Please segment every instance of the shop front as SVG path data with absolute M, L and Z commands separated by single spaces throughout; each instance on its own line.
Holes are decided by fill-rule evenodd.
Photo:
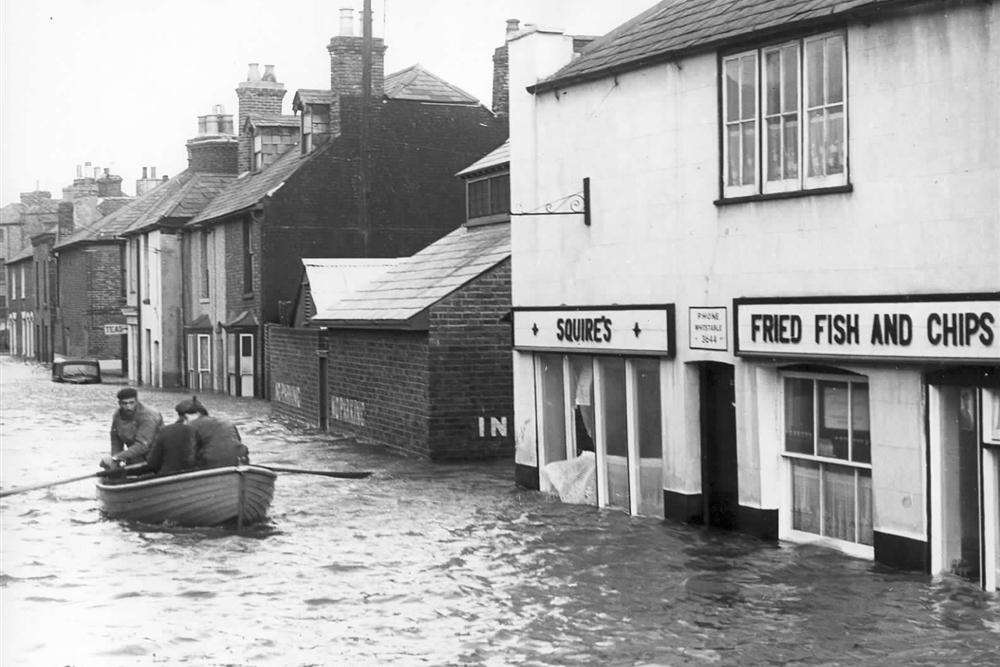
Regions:
M 515 391 L 530 393 L 533 412 L 527 422 L 534 425 L 535 437 L 522 440 L 534 446 L 534 451 L 518 454 L 534 466 L 519 466 L 520 474 L 532 477 L 537 470 L 537 487 L 558 495 L 564 501 L 617 509 L 636 515 L 663 517 L 663 454 L 664 430 L 662 386 L 674 353 L 674 306 L 593 306 L 574 308 L 515 308 L 513 313 L 514 339 L 520 378 L 515 380 Z
M 762 486 L 763 502 L 777 508 L 778 536 L 789 541 L 822 543 L 845 552 L 895 566 L 960 576 L 996 591 L 1000 574 L 1000 333 L 1000 293 L 902 296 L 735 299 L 734 304 L 735 353 L 745 368 L 738 388 L 754 394 Z

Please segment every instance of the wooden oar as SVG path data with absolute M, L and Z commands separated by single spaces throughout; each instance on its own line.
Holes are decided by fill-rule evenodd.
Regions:
M 277 466 L 269 464 L 261 464 L 251 463 L 250 465 L 276 472 L 280 472 L 296 474 L 307 474 L 324 476 L 337 478 L 354 479 L 366 478 L 374 474 L 370 471 L 341 471 L 323 470 L 305 469 Z
M 109 471 L 103 470 L 97 472 L 73 477 L 56 481 L 37 484 L 0 491 L 0 497 L 4 497 L 31 491 L 65 484 L 90 478 L 96 478 L 108 476 Z

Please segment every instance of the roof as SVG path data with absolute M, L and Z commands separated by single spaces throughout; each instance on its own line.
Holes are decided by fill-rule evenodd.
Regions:
M 29 244 L 4 262 L 8 265 L 30 258 L 33 258 L 34 254 L 34 247 Z
M 94 221 L 90 224 L 77 229 L 54 246 L 55 251 L 78 243 L 100 241 L 113 241 L 144 212 L 153 204 L 153 194 L 164 184 L 160 183 L 152 190 L 141 197 L 129 200 L 124 205 Z
M 134 233 L 153 226 L 167 218 L 190 218 L 196 215 L 207 205 L 230 183 L 236 180 L 237 175 L 200 172 L 185 170 L 173 178 L 158 186 L 139 200 L 143 203 L 141 211 L 121 233 Z M 125 206 L 120 212 L 131 206 Z
M 300 121 L 298 116 L 291 115 L 260 113 L 252 113 L 248 115 L 246 123 L 256 127 L 276 127 L 274 126 L 300 128 Z
M 468 176 L 480 172 L 490 171 L 505 165 L 509 165 L 510 159 L 509 139 L 498 147 L 471 165 L 458 172 L 455 176 Z
M 422 68 L 418 63 L 408 68 L 386 75 L 384 82 L 384 93 L 386 97 L 399 100 L 411 100 L 441 103 L 466 104 L 478 104 L 479 100 L 450 83 Z
M 317 310 L 323 310 L 331 306 L 340 298 L 374 279 L 398 262 L 396 258 L 373 258 L 351 259 L 344 258 L 324 259 L 302 259 L 309 285 L 310 294 Z
M 663 0 L 657 4 L 596 40 L 583 49 L 580 56 L 549 77 L 528 89 L 535 93 L 578 82 L 605 77 L 617 72 L 632 70 L 692 53 L 714 49 L 739 39 L 841 18 L 850 14 L 866 14 L 881 10 L 891 4 L 900 5 L 899 0 Z
M 195 225 L 249 208 L 284 184 L 285 180 L 310 159 L 323 151 L 325 145 L 303 156 L 297 143 L 289 145 L 288 149 L 273 162 L 261 171 L 245 173 L 227 183 L 227 187 L 207 206 L 196 215 L 188 224 Z
M 375 324 L 403 324 L 440 300 L 510 256 L 510 224 L 506 223 L 473 228 L 460 227 L 412 256 L 400 259 L 398 263 L 383 274 L 332 305 L 322 309 L 318 308 L 311 322 L 329 326 L 343 325 L 348 326 Z
M 311 89 L 299 89 L 295 94 L 292 103 L 292 109 L 298 109 L 305 104 L 331 104 L 333 101 L 333 94 L 331 90 Z

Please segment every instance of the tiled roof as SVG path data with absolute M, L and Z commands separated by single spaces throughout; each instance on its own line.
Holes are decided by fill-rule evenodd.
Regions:
M 141 197 L 129 201 L 119 208 L 85 226 L 78 229 L 55 245 L 53 249 L 63 249 L 77 243 L 91 241 L 114 240 L 140 215 L 152 205 L 154 192 L 163 185 L 161 184 Z
M 255 127 L 272 127 L 276 126 L 297 128 L 301 125 L 298 117 L 294 115 L 273 114 L 259 113 L 250 113 L 246 122 Z
M 298 109 L 305 104 L 329 104 L 333 102 L 333 96 L 332 91 L 328 90 L 312 89 L 299 89 L 295 94 L 292 104 L 292 109 Z
M 664 0 L 589 44 L 577 58 L 551 76 L 531 88 L 535 93 L 579 81 L 590 80 L 676 58 L 686 54 L 715 48 L 740 38 L 766 34 L 771 31 L 815 23 L 853 13 L 871 13 L 893 5 L 905 4 L 895 0 Z
M 508 223 L 473 228 L 461 227 L 410 257 L 404 258 L 382 275 L 326 308 L 318 310 L 312 321 L 326 326 L 369 324 L 400 324 L 405 322 L 510 256 L 510 227 Z
M 142 198 L 153 197 L 145 209 L 122 233 L 133 233 L 151 227 L 168 218 L 192 218 L 213 201 L 226 186 L 237 179 L 237 175 L 200 172 L 185 170 L 172 179 L 159 186 Z
M 34 247 L 30 244 L 6 260 L 7 265 L 30 258 L 34 257 Z
M 301 154 L 298 144 L 293 144 L 272 163 L 261 171 L 244 173 L 240 177 L 229 182 L 213 201 L 196 215 L 188 224 L 194 225 L 240 211 L 254 205 L 269 193 L 282 185 L 288 177 L 315 155 L 322 153 L 327 144 L 305 155 Z
M 477 99 L 459 88 L 424 69 L 417 64 L 403 70 L 387 75 L 384 82 L 384 95 L 390 99 L 423 101 L 440 103 L 479 104 Z
M 455 176 L 466 176 L 485 171 L 504 165 L 509 164 L 510 156 L 509 139 L 501 145 L 471 165 L 458 172 Z
M 311 297 L 318 310 L 323 310 L 333 305 L 336 301 L 380 275 L 396 263 L 398 259 L 370 258 L 343 258 L 327 259 L 303 258 L 302 262 L 305 268 Z

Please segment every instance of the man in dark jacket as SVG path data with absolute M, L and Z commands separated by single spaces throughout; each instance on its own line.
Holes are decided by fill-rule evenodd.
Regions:
M 130 386 L 120 390 L 117 394 L 119 409 L 114 413 L 110 432 L 111 454 L 101 458 L 100 465 L 105 468 L 112 469 L 131 463 L 140 462 L 144 460 L 156 435 L 163 423 L 160 413 L 138 402 L 137 391 Z
M 176 422 L 164 427 L 157 433 L 146 459 L 146 464 L 134 472 L 139 473 L 151 472 L 161 475 L 172 474 L 195 468 L 195 434 L 192 428 L 185 423 L 182 417 Z
M 231 422 L 209 416 L 206 407 L 198 401 L 197 396 L 181 402 L 176 409 L 194 433 L 195 441 L 195 463 L 198 468 L 209 468 L 240 465 L 248 463 L 248 450 L 242 442 L 237 429 Z

